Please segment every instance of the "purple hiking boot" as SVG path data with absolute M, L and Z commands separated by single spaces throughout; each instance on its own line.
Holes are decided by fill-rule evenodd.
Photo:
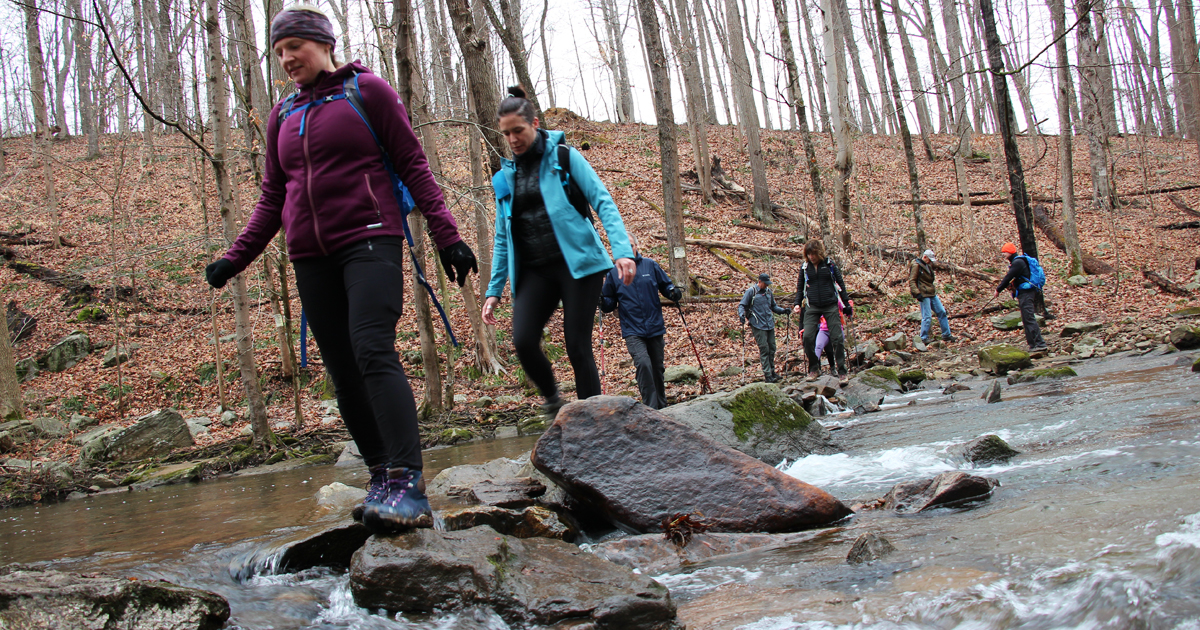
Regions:
M 363 523 L 377 534 L 392 533 L 411 528 L 433 526 L 432 510 L 424 491 L 425 485 L 421 471 L 407 468 L 391 468 L 384 486 L 384 495 L 380 500 L 366 505 L 363 516 Z
M 371 503 L 380 501 L 385 495 L 385 487 L 387 479 L 387 469 L 385 465 L 369 467 L 370 477 L 366 488 L 367 494 L 362 503 L 354 507 L 352 511 L 352 519 L 358 522 L 362 522 L 364 511 L 367 505 Z

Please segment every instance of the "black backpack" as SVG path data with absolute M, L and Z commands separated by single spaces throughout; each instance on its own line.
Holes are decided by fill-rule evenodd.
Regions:
M 595 220 L 590 204 L 583 192 L 571 178 L 570 169 L 570 146 L 560 142 L 557 147 L 560 178 L 568 199 L 571 204 L 579 213 L 583 217 L 594 224 Z

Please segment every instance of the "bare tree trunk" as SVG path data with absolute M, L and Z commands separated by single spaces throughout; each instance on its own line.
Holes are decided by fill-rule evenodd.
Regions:
M 1181 30 L 1180 37 L 1183 48 L 1183 55 L 1184 63 L 1181 69 L 1186 92 L 1189 96 L 1188 100 L 1192 106 L 1187 118 L 1189 132 L 1200 151 L 1200 61 L 1198 55 L 1194 12 L 1191 0 L 1179 0 L 1179 23 Z
M 207 12 L 205 23 L 208 50 L 207 65 L 209 105 L 214 137 L 214 143 L 211 162 L 216 182 L 224 235 L 227 243 L 232 243 L 238 236 L 237 209 L 234 203 L 233 186 L 227 160 L 227 151 L 229 130 L 227 89 L 219 21 L 219 0 L 206 0 Z M 254 359 L 254 343 L 244 273 L 233 277 L 231 289 L 234 305 L 236 342 L 238 350 L 239 369 L 248 404 L 248 414 L 253 432 L 255 445 L 263 447 L 273 441 Z
M 831 131 L 829 109 L 826 98 L 826 79 L 820 62 L 822 57 L 819 53 L 807 5 L 803 0 L 797 0 L 797 10 L 803 19 L 805 38 L 808 48 L 813 80 L 805 82 L 810 86 L 816 85 L 815 90 L 820 122 L 820 130 L 827 134 Z M 815 119 L 811 130 L 817 132 L 818 128 Z M 803 53 L 803 43 L 801 47 Z
M 704 89 L 704 85 L 696 55 L 696 41 L 692 28 L 692 21 L 687 0 L 676 0 L 678 29 L 669 30 L 679 41 L 673 42 L 679 60 L 684 88 L 690 139 L 692 146 L 695 166 L 702 197 L 704 203 L 712 203 L 711 162 L 708 144 L 707 117 Z M 664 15 L 671 15 L 664 6 Z
M 541 44 L 546 75 L 546 88 L 548 103 L 551 108 L 555 107 L 555 100 L 550 58 L 548 41 L 546 35 L 546 30 L 545 25 L 548 12 L 549 0 L 543 0 L 543 11 L 539 23 Z
M 826 67 L 830 71 L 828 85 L 831 120 L 837 150 L 835 165 L 838 175 L 833 194 L 835 213 L 844 221 L 850 221 L 850 189 L 849 184 L 853 166 L 853 150 L 847 116 L 847 93 L 848 85 L 844 64 L 838 61 L 838 43 L 842 38 L 839 28 L 840 20 L 835 20 L 835 8 L 833 4 L 837 0 L 822 0 L 821 6 L 824 14 L 824 28 L 823 35 L 825 51 Z M 833 244 L 827 241 L 826 248 L 831 248 Z
M 268 100 L 267 91 L 261 69 L 256 41 L 252 10 L 248 0 L 226 0 L 226 10 L 233 24 L 240 69 L 240 77 L 244 92 L 241 96 L 246 118 L 242 121 L 247 149 L 252 149 L 247 154 L 254 182 L 260 185 L 263 175 L 263 158 L 260 154 L 265 146 L 266 136 L 263 128 L 274 104 Z
M 917 113 L 919 127 L 926 156 L 931 163 L 934 159 L 930 136 L 934 131 L 931 115 L 920 74 L 920 70 L 905 26 L 903 22 L 903 13 L 899 6 L 899 0 L 892 0 L 892 7 L 895 24 L 899 35 L 909 83 Z
M 763 121 L 765 129 L 769 130 L 773 129 L 770 116 L 770 95 L 767 89 L 761 61 L 762 56 L 758 47 L 759 34 L 756 28 L 752 35 L 746 38 L 751 50 L 759 83 L 759 88 L 763 112 Z M 749 11 L 746 4 L 746 0 L 742 0 L 742 13 L 744 17 L 743 23 L 746 31 L 750 32 Z M 756 27 L 759 20 L 756 19 Z
M 60 54 L 59 46 L 53 42 L 51 49 L 52 53 L 51 66 L 54 70 L 53 98 L 55 123 L 58 128 L 56 136 L 61 139 L 66 139 L 70 137 L 69 124 L 65 101 L 67 80 L 74 55 L 75 41 L 71 34 L 73 29 L 59 28 L 60 24 L 55 24 L 53 38 L 61 38 L 61 65 L 59 64 Z
M 847 0 L 834 0 L 838 13 L 836 17 L 841 22 L 840 30 L 855 79 L 860 107 L 861 132 L 865 134 L 872 134 L 874 129 L 880 127 L 878 114 L 870 94 L 870 89 L 863 71 L 850 17 Z
M 1110 136 L 1118 133 L 1115 100 L 1115 84 L 1113 68 L 1113 61 L 1108 48 L 1107 19 L 1105 11 L 1105 0 L 1093 0 L 1093 34 L 1097 44 L 1097 56 L 1100 63 L 1098 70 L 1100 78 L 1102 93 L 1102 120 L 1104 124 L 1106 134 Z M 1195 41 L 1194 26 L 1190 38 L 1186 30 L 1186 25 L 1181 25 L 1185 28 L 1184 41 L 1191 41 L 1194 46 Z M 1185 0 L 1181 0 L 1180 4 L 1181 10 Z M 1186 0 L 1189 7 L 1191 0 Z
M 1097 209 L 1108 210 L 1113 208 L 1115 193 L 1108 164 L 1109 143 L 1103 120 L 1103 85 L 1097 66 L 1101 63 L 1098 53 L 1098 46 L 1092 34 L 1092 0 L 1078 0 L 1076 6 L 1077 20 L 1077 48 L 1079 59 L 1081 109 L 1084 130 L 1088 137 L 1090 163 L 1093 186 L 1093 204 Z
M 753 183 L 753 201 L 752 214 L 758 220 L 767 223 L 774 221 L 761 146 L 759 123 L 753 99 L 752 88 L 747 58 L 743 44 L 744 36 L 736 0 L 725 0 L 731 58 L 732 84 L 738 101 L 741 120 L 746 136 Z
M 519 0 L 497 0 L 503 15 L 498 15 L 492 5 L 492 0 L 480 0 L 493 27 L 508 52 L 518 80 L 526 89 L 527 97 L 534 106 L 536 116 L 541 117 L 542 109 L 536 94 L 536 86 L 529 73 L 527 61 L 528 54 L 525 49 L 523 26 L 520 14 Z
M 1010 187 L 1010 192 L 1023 253 L 1034 258 L 1038 258 L 1033 219 L 1015 134 L 1014 117 L 1006 81 L 1000 42 L 996 29 L 991 0 L 980 0 L 980 10 L 982 15 L 998 120 L 998 124 L 1004 147 Z
M 1118 0 L 1118 6 L 1121 10 L 1121 21 L 1128 41 L 1134 67 L 1131 74 L 1134 79 L 1134 90 L 1144 102 L 1145 106 L 1139 133 L 1147 136 L 1154 133 L 1159 129 L 1154 117 L 1161 109 L 1158 99 L 1158 91 L 1153 87 L 1154 81 L 1153 69 L 1146 59 L 1146 55 L 1137 31 L 1138 22 L 1135 10 L 1127 1 Z
M 927 245 L 921 210 L 921 196 L 915 156 L 904 110 L 899 83 L 892 58 L 881 0 L 873 0 L 879 40 L 891 89 L 900 134 L 905 153 L 911 193 L 917 250 L 924 251 Z
M 1150 45 L 1151 85 L 1156 87 L 1158 92 L 1160 126 L 1164 136 L 1172 136 L 1176 134 L 1175 116 L 1171 109 L 1167 88 L 1167 83 L 1164 77 L 1162 69 L 1160 45 L 1158 8 L 1153 0 L 1149 0 L 1149 9 L 1151 16 L 1151 26 L 1149 36 Z
M 447 0 L 450 16 L 462 53 L 467 73 L 469 91 L 474 101 L 476 120 L 489 150 L 488 157 L 491 174 L 499 171 L 503 148 L 506 144 L 499 132 L 494 127 L 494 119 L 499 107 L 499 91 L 486 33 L 478 32 L 467 0 Z
M 965 159 L 973 156 L 971 126 L 968 117 L 968 107 L 966 90 L 964 84 L 963 50 L 961 34 L 955 6 L 957 0 L 942 0 L 942 15 L 947 34 L 948 56 L 949 60 L 947 80 L 951 88 L 954 128 L 959 142 L 955 153 Z
M 805 153 L 806 163 L 818 213 L 822 241 L 828 241 L 830 234 L 829 217 L 817 159 L 811 133 L 807 121 L 807 114 L 804 99 L 800 96 L 799 84 L 801 77 L 795 58 L 790 33 L 787 11 L 786 0 L 772 0 L 786 67 L 788 74 L 788 93 L 798 121 Z
M 727 118 L 727 124 L 734 125 L 738 124 L 736 108 L 737 102 L 736 91 L 733 100 L 733 109 L 731 111 L 730 98 L 727 92 L 723 76 L 720 70 L 716 48 L 712 44 L 713 36 L 704 29 L 709 42 L 709 47 L 712 53 L 714 71 L 713 75 L 719 90 L 723 107 Z M 727 44 L 728 38 L 724 36 L 720 29 L 720 22 L 717 17 L 713 6 L 710 2 L 708 7 L 710 12 L 709 17 L 713 27 L 717 32 L 716 39 L 721 48 L 725 58 L 726 66 L 731 66 Z M 698 22 L 704 22 L 704 16 L 699 7 L 701 0 L 697 0 Z
M 939 113 L 938 118 L 938 125 L 939 133 L 947 133 L 952 125 L 951 121 L 953 108 L 950 97 L 947 91 L 949 69 L 945 58 L 938 43 L 933 15 L 930 0 L 921 0 L 924 18 L 921 26 L 923 39 L 925 39 L 927 52 L 931 68 L 935 75 L 935 79 L 932 83 L 932 88 L 935 93 Z
M 99 136 L 96 121 L 96 116 L 93 100 L 91 34 L 85 34 L 80 0 L 70 0 L 67 5 L 75 18 L 72 23 L 73 38 L 75 42 L 76 62 L 76 79 L 79 103 L 80 131 L 87 139 L 87 159 L 91 160 L 100 157 L 98 142 Z
M 669 250 L 669 274 L 676 286 L 682 288 L 691 286 L 690 275 L 686 254 L 682 207 L 682 194 L 679 176 L 679 162 L 669 74 L 664 48 L 659 35 L 660 31 L 654 0 L 638 0 L 639 14 L 652 77 L 654 102 L 659 141 L 665 229 Z
M 874 23 L 873 13 L 867 7 L 868 3 L 864 0 L 860 4 L 861 15 L 866 42 L 876 69 L 876 76 L 880 86 L 882 115 L 879 130 L 880 134 L 885 134 L 896 131 L 896 121 L 893 103 L 886 96 L 887 88 L 885 87 L 887 83 L 883 60 L 879 51 L 878 28 Z
M 45 68 L 38 17 L 40 12 L 35 0 L 30 0 L 23 6 L 25 14 L 27 56 L 29 65 L 31 98 L 34 111 L 34 143 L 40 158 L 45 186 L 46 210 L 52 225 L 52 234 L 51 247 L 56 248 L 61 247 L 61 219 L 58 207 L 52 163 L 53 159 L 48 122 L 45 87 Z
M 1074 97 L 1071 91 L 1069 60 L 1065 35 L 1065 0 L 1049 0 L 1055 39 L 1059 40 L 1055 44 L 1056 51 L 1058 83 L 1057 90 L 1057 110 L 1060 129 L 1058 147 L 1059 151 L 1060 191 L 1063 203 L 1064 239 L 1069 260 L 1068 277 L 1079 275 L 1084 273 L 1075 215 L 1075 198 L 1073 176 L 1073 137 L 1070 116 L 1069 103 Z
M 16 370 L 15 357 L 11 343 L 7 325 L 0 333 L 0 422 L 7 422 L 22 419 L 24 415 L 23 401 Z
M 708 124 L 717 124 L 716 105 L 713 94 L 713 82 L 710 75 L 709 56 L 715 56 L 708 31 L 704 13 L 701 6 L 701 0 L 694 0 L 692 14 L 695 20 L 694 28 L 696 33 L 699 56 L 698 61 L 702 72 L 705 98 L 705 119 Z M 686 4 L 686 0 L 675 0 Z

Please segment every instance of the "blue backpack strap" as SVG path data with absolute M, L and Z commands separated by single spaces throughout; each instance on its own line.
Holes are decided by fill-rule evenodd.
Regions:
M 453 332 L 447 315 L 426 278 L 414 251 L 414 239 L 410 231 L 407 218 L 416 205 L 411 194 L 398 175 L 386 149 L 370 123 L 358 83 L 358 73 L 344 80 L 341 98 L 345 98 L 367 127 L 379 150 L 385 169 L 388 173 L 392 183 L 392 190 L 401 211 L 403 233 L 408 243 L 410 256 L 414 266 L 417 282 L 424 287 L 442 319 L 452 343 L 455 347 L 459 345 Z M 330 100 L 339 100 L 326 97 L 326 103 Z

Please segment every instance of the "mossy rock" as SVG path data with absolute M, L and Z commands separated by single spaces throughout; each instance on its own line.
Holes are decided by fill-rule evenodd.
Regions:
M 868 386 L 893 392 L 898 392 L 903 390 L 902 382 L 900 376 L 897 371 L 891 368 L 882 366 L 876 366 L 860 373 L 856 376 L 856 380 Z
M 965 446 L 960 454 L 967 460 L 977 465 L 982 465 L 1004 462 L 1021 453 L 1008 445 L 1003 439 L 996 435 L 990 434 L 978 438 Z
M 663 409 L 662 413 L 727 446 L 774 465 L 783 459 L 796 459 L 812 453 L 832 452 L 829 434 L 801 405 L 787 396 L 774 384 L 755 382 L 731 392 L 721 392 L 700 397 Z
M 543 433 L 546 431 L 550 424 L 544 416 L 539 415 L 521 419 L 517 424 L 518 432 L 523 435 L 531 435 Z
M 1020 329 L 1023 325 L 1021 312 L 1018 310 L 990 318 L 991 325 L 996 329 L 1007 331 Z M 1040 315 L 1035 315 L 1035 319 L 1040 326 L 1044 324 L 1044 317 Z
M 1195 361 L 1192 363 L 1191 372 L 1200 372 L 1200 357 L 1197 357 Z
M 914 368 L 905 371 L 899 374 L 899 381 L 903 384 L 907 386 L 918 384 L 928 379 L 926 372 L 922 369 L 918 368 Z
M 448 428 L 442 431 L 439 435 L 439 443 L 445 445 L 468 441 L 474 437 L 473 433 L 468 429 L 458 427 L 454 428 Z
M 1026 383 L 1044 380 L 1059 379 L 1077 376 L 1077 374 L 1070 366 L 1059 366 L 1009 373 L 1007 380 L 1008 384 Z
M 1027 352 L 1009 344 L 1000 344 L 979 348 L 977 355 L 981 368 L 999 375 L 1004 375 L 1011 371 L 1022 369 L 1032 366 L 1032 359 Z
M 1183 325 L 1179 325 L 1170 332 L 1170 342 L 1177 348 L 1183 350 L 1200 347 L 1200 326 Z
M 1200 306 L 1193 306 L 1170 312 L 1170 316 L 1177 318 L 1187 318 L 1200 316 Z

